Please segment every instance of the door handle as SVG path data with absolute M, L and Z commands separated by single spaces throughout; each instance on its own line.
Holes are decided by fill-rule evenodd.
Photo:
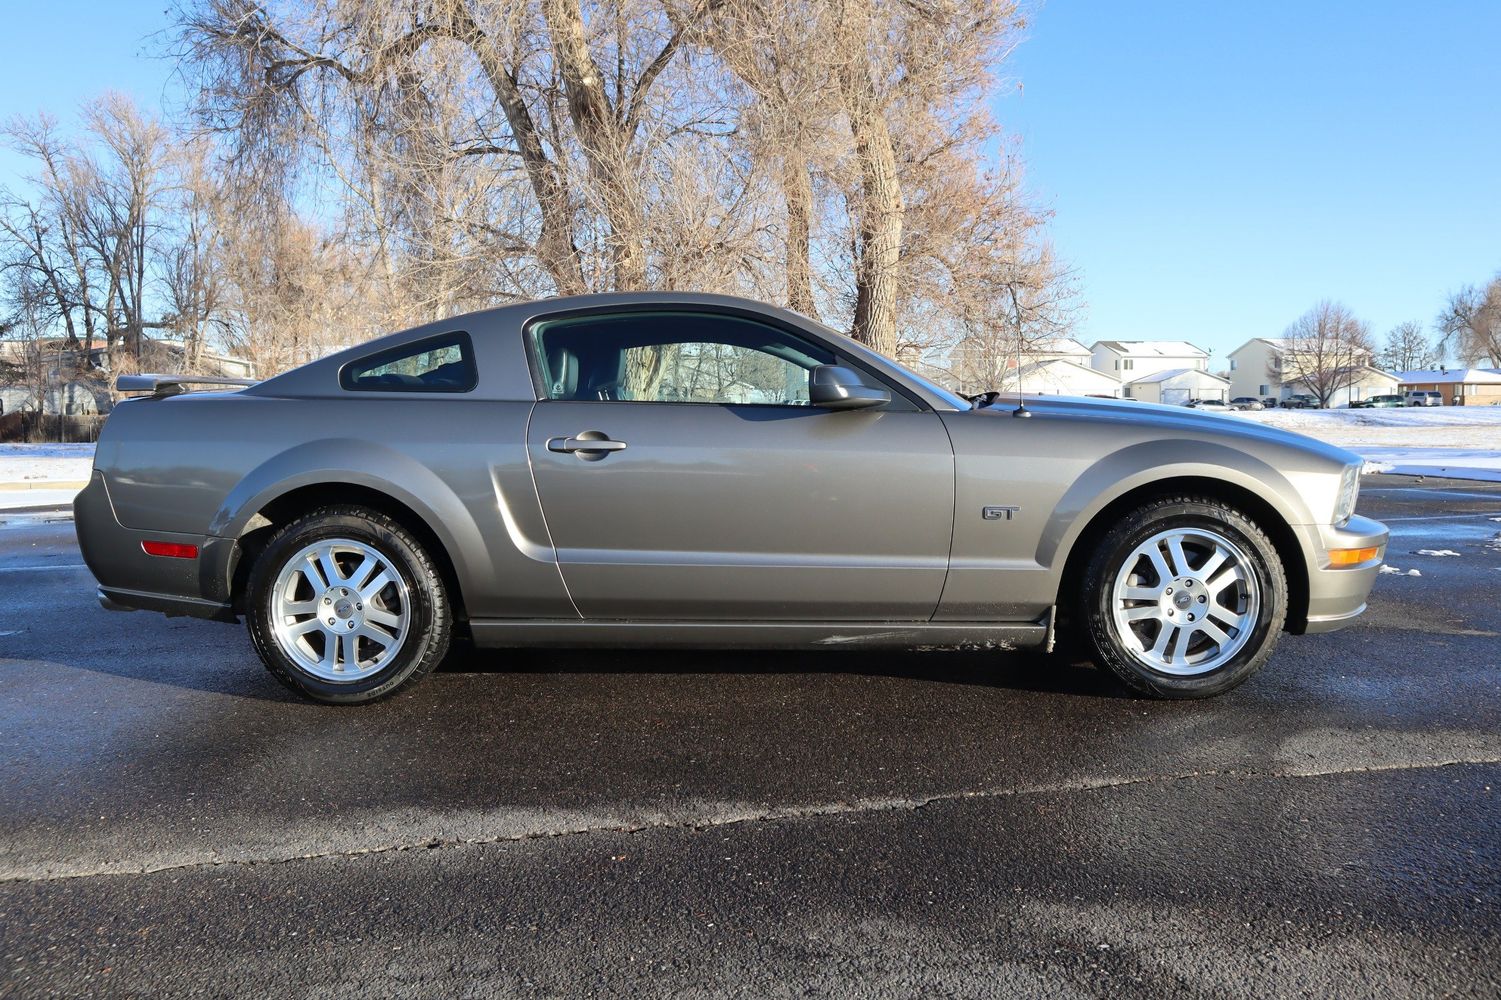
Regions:
M 581 453 L 585 455 L 596 453 L 602 458 L 604 453 L 626 450 L 627 442 L 609 439 L 600 432 L 587 431 L 575 437 L 555 437 L 547 440 L 548 451 L 563 453 Z

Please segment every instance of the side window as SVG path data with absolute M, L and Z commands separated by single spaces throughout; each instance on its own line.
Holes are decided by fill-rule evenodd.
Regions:
M 340 383 L 345 390 L 431 392 L 468 392 L 477 385 L 477 370 L 473 359 L 472 342 L 466 333 L 458 332 L 441 335 L 389 350 L 346 364 L 340 371 Z
M 809 370 L 820 365 L 837 363 L 833 352 L 779 328 L 730 314 L 636 312 L 568 317 L 536 323 L 530 330 L 546 398 L 553 399 L 755 405 L 807 405 Z

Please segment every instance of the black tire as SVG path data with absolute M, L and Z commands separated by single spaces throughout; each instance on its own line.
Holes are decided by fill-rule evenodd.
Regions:
M 248 578 L 246 620 L 254 646 L 270 673 L 294 692 L 314 701 L 332 705 L 366 704 L 389 696 L 427 675 L 446 655 L 453 631 L 453 618 L 442 575 L 421 542 L 396 520 L 376 511 L 352 505 L 324 507 L 313 511 L 278 529 L 259 554 Z M 373 548 L 403 582 L 410 607 L 406 637 L 388 662 L 351 681 L 330 681 L 306 670 L 286 652 L 276 637 L 272 606 L 277 579 L 287 562 L 309 545 L 327 539 L 349 539 Z
M 1074 602 L 1088 653 L 1134 691 L 1160 698 L 1185 699 L 1210 697 L 1233 689 L 1259 670 L 1270 657 L 1287 618 L 1288 590 L 1284 567 L 1266 533 L 1244 513 L 1219 500 L 1194 495 L 1155 499 L 1125 514 L 1099 541 L 1082 572 Z M 1114 614 L 1116 604 L 1115 581 L 1138 548 L 1160 533 L 1182 529 L 1210 532 L 1233 544 L 1244 557 L 1247 580 L 1246 589 L 1231 593 L 1246 596 L 1253 581 L 1258 593 L 1254 615 L 1249 600 L 1244 608 L 1249 636 L 1235 653 L 1216 666 L 1194 674 L 1169 673 L 1145 661 L 1151 654 L 1136 652 L 1119 633 Z M 1184 642 L 1213 643 L 1206 635 L 1183 629 Z M 1185 610 L 1204 618 L 1200 603 Z M 1234 642 L 1240 642 L 1240 630 L 1234 631 Z M 1154 626 L 1139 624 L 1133 627 L 1149 630 Z M 1181 625 L 1183 611 L 1174 610 Z M 1203 602 L 1202 592 L 1192 600 Z M 1193 645 L 1185 645 L 1192 656 Z

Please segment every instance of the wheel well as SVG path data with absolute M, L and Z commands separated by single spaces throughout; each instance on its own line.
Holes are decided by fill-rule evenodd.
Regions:
M 1251 491 L 1227 482 L 1207 478 L 1183 477 L 1150 483 L 1125 493 L 1096 514 L 1075 541 L 1069 553 L 1060 582 L 1059 595 L 1060 604 L 1072 601 L 1085 566 L 1099 539 L 1128 511 L 1156 498 L 1178 494 L 1203 496 L 1222 501 L 1240 510 L 1263 530 L 1279 553 L 1302 553 L 1302 547 L 1294 531 L 1271 505 Z M 1307 570 L 1303 558 L 1282 559 L 1288 587 L 1288 609 L 1285 630 L 1299 635 L 1305 630 L 1309 596 Z
M 432 556 L 444 580 L 456 622 L 467 622 L 462 593 L 449 553 L 436 534 L 422 517 L 405 504 L 378 490 L 351 483 L 325 483 L 306 486 L 290 491 L 267 504 L 251 518 L 238 540 L 231 572 L 231 597 L 235 610 L 242 612 L 250 571 L 257 557 L 278 529 L 304 514 L 323 506 L 353 504 L 381 512 L 397 521 L 417 538 Z

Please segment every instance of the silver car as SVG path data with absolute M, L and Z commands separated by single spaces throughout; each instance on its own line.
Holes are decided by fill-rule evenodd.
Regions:
M 326 703 L 364 703 L 393 693 L 434 669 L 459 633 L 480 647 L 569 646 L 1049 648 L 1065 639 L 1138 691 L 1168 697 L 1212 696 L 1236 686 L 1267 661 L 1279 634 L 1335 630 L 1361 612 L 1385 552 L 1386 528 L 1354 513 L 1361 465 L 1357 456 L 1294 434 L 1172 407 L 1077 398 L 983 398 L 977 406 L 804 316 L 744 300 L 699 294 L 616 294 L 516 304 L 394 334 L 241 389 L 184 393 L 188 379 L 147 375 L 119 381 L 150 395 L 119 404 L 101 434 L 91 481 L 75 502 L 78 539 L 105 606 L 246 623 L 268 669 L 296 692 Z

